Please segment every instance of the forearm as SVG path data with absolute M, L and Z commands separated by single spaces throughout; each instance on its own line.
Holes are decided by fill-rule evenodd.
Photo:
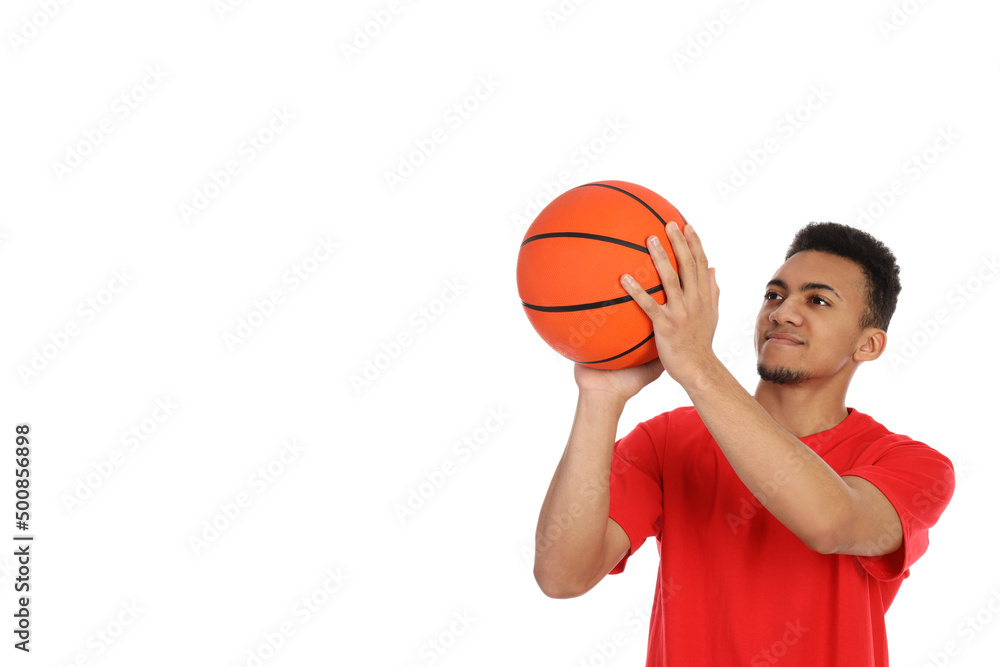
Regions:
M 826 553 L 832 551 L 837 543 L 837 530 L 851 506 L 853 490 L 825 461 L 794 435 L 778 424 L 717 359 L 713 359 L 697 380 L 690 382 L 686 388 L 698 413 L 737 475 L 770 513 L 812 549 Z
M 541 508 L 536 534 L 535 576 L 541 586 L 553 589 L 561 587 L 572 588 L 593 578 L 602 564 L 610 505 L 609 476 L 617 426 L 625 401 L 603 395 L 581 392 L 568 442 L 554 474 Z

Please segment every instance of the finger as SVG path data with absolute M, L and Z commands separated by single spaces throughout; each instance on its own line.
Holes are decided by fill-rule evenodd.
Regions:
M 657 356 L 652 360 L 643 365 L 647 367 L 653 372 L 657 374 L 657 375 L 661 373 L 665 370 L 662 364 L 662 360 Z
M 671 221 L 667 224 L 666 232 L 671 245 L 677 266 L 677 270 L 682 288 L 686 290 L 696 288 L 698 283 L 698 269 L 696 261 L 690 249 L 687 237 L 680 230 L 676 222 Z
M 693 226 L 689 224 L 684 227 L 684 235 L 688 242 L 688 246 L 694 261 L 697 267 L 698 283 L 699 287 L 704 290 L 703 296 L 711 296 L 711 290 L 709 276 L 709 263 L 702 244 L 701 240 Z
M 664 370 L 665 370 L 658 355 L 650 361 L 643 364 L 644 370 L 648 373 L 652 380 L 654 380 L 662 374 Z
M 717 282 L 716 273 L 716 269 L 713 267 L 709 269 L 709 278 L 713 303 L 715 308 L 718 309 L 719 298 L 720 294 L 720 289 Z
M 651 320 L 661 313 L 660 308 L 662 307 L 630 274 L 623 274 L 620 279 L 620 283 L 626 291 L 651 319 Z
M 665 300 L 667 304 L 678 303 L 682 295 L 682 288 L 680 279 L 672 265 L 666 250 L 662 245 L 658 237 L 654 235 L 647 238 L 647 246 L 650 256 L 664 289 Z

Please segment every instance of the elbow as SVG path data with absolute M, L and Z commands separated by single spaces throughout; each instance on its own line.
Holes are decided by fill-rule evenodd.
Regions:
M 549 571 L 536 562 L 533 572 L 535 580 L 543 594 L 550 598 L 557 599 L 566 599 L 582 596 L 589 589 L 576 582 L 570 577 Z
M 903 544 L 902 529 L 898 526 L 883 527 L 877 534 L 865 533 L 856 526 L 843 524 L 838 527 L 831 527 L 824 530 L 815 530 L 808 536 L 801 536 L 802 541 L 812 550 L 824 555 L 843 554 L 841 555 L 877 556 L 895 553 Z
M 823 555 L 829 555 L 838 553 L 840 549 L 840 543 L 837 535 L 835 531 L 814 531 L 808 535 L 800 536 L 807 547 L 816 552 Z
M 822 555 L 830 555 L 840 553 L 843 548 L 843 537 L 845 533 L 842 523 L 832 518 L 827 521 L 817 523 L 801 533 L 799 537 L 808 548 Z

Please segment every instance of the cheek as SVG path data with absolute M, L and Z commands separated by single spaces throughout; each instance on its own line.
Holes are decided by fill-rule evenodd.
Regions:
M 841 365 L 846 358 L 850 358 L 853 354 L 855 338 L 855 331 L 846 327 L 838 327 L 830 329 L 821 344 L 816 346 L 813 352 L 824 361 L 832 365 Z
M 765 305 L 759 312 L 755 321 L 753 333 L 753 340 L 755 352 L 759 354 L 762 345 L 764 341 L 764 335 L 774 326 L 768 319 L 769 314 L 773 309 Z

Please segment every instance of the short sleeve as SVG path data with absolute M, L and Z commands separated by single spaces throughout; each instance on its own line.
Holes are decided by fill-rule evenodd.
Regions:
M 926 552 L 929 544 L 929 529 L 937 522 L 953 495 L 955 484 L 954 467 L 949 459 L 930 447 L 919 442 L 905 441 L 888 448 L 874 464 L 857 467 L 841 474 L 860 477 L 875 485 L 891 503 L 899 516 L 903 532 L 903 543 L 896 552 L 879 556 L 857 558 L 866 571 L 878 580 L 887 581 L 908 576 L 910 567 Z
M 610 500 L 609 517 L 621 526 L 629 538 L 630 550 L 608 574 L 616 574 L 622 572 L 628 559 L 643 543 L 647 537 L 660 535 L 663 510 L 662 470 L 653 431 L 648 422 L 641 422 L 630 433 L 615 443 L 610 469 Z

